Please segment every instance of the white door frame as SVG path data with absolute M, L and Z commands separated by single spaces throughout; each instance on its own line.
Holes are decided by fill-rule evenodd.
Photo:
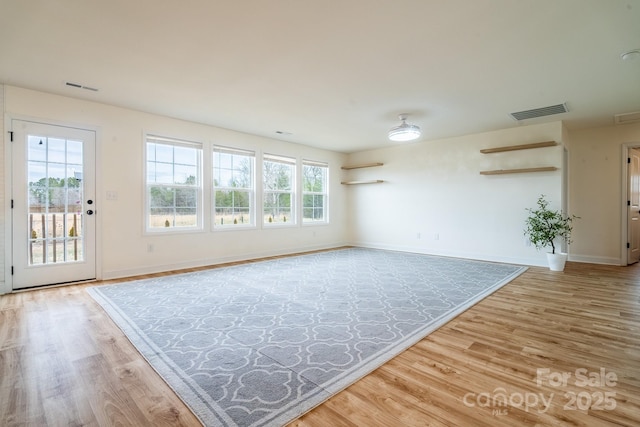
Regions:
M 11 202 L 13 187 L 12 179 L 13 173 L 12 159 L 14 154 L 11 140 L 12 134 L 12 122 L 15 120 L 33 122 L 49 125 L 81 129 L 95 132 L 95 194 L 96 204 L 100 209 L 96 209 L 95 252 L 95 258 L 96 280 L 101 280 L 103 276 L 102 271 L 102 215 L 104 199 L 102 195 L 102 164 L 98 162 L 100 158 L 102 134 L 100 127 L 82 123 L 43 118 L 17 114 L 5 114 L 4 121 L 4 177 L 4 208 L 5 212 L 4 247 L 4 287 L 0 283 L 0 295 L 13 291 L 12 261 L 13 249 L 12 235 L 13 225 Z
M 620 251 L 620 265 L 624 266 L 628 266 L 628 250 L 627 246 L 628 240 L 628 212 L 627 205 L 629 188 L 628 187 L 628 164 L 629 150 L 633 148 L 640 148 L 640 143 L 637 142 L 633 143 L 626 143 L 622 145 L 622 165 L 621 180 L 622 184 L 621 199 L 621 238 L 620 242 L 621 246 Z
M 3 232 L 4 238 L 3 245 L 4 257 L 3 261 L 4 271 L 4 280 L 3 285 L 0 285 L 0 295 L 11 292 L 13 285 L 11 271 L 12 248 L 11 233 L 12 226 L 11 219 L 11 201 L 9 195 L 12 194 L 12 184 L 11 180 L 13 172 L 11 162 L 12 155 L 11 142 L 9 131 L 11 128 L 11 118 L 7 115 L 4 116 L 4 131 L 2 136 L 4 149 L 3 155 L 4 163 L 4 186 L 2 195 L 4 202 L 4 228 Z

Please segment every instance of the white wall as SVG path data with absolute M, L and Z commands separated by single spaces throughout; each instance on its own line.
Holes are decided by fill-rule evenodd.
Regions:
M 640 124 L 634 124 L 570 131 L 559 122 L 517 127 L 498 131 L 385 148 L 346 155 L 155 115 L 8 86 L 0 86 L 6 118 L 29 118 L 53 123 L 91 127 L 98 130 L 99 226 L 99 276 L 109 278 L 350 244 L 462 257 L 545 266 L 544 252 L 526 245 L 523 230 L 527 207 L 533 207 L 539 194 L 545 194 L 553 207 L 560 208 L 564 198 L 568 200 L 568 212 L 582 217 L 575 223 L 570 260 L 614 264 L 621 263 L 623 203 L 622 155 L 625 144 L 640 145 Z M 174 235 L 152 236 L 143 234 L 143 135 L 145 131 L 162 135 L 330 162 L 331 225 L 325 226 L 214 232 L 207 228 L 204 232 Z M 0 160 L 5 167 L 0 175 L 0 201 L 5 208 L 0 214 L 0 254 L 6 261 L 0 268 L 7 283 L 0 282 L 0 293 L 10 290 L 10 277 L 4 268 L 10 265 L 10 211 L 6 196 L 10 170 L 10 157 Z M 479 149 L 536 142 L 553 140 L 563 143 L 556 147 L 482 155 Z M 482 176 L 480 170 L 523 168 L 556 165 L 560 170 L 553 172 Z M 341 171 L 340 165 L 383 161 L 382 167 Z M 383 179 L 385 183 L 348 186 L 340 185 L 340 180 Z M 3 131 L 1 157 L 9 153 L 8 134 Z M 117 191 L 118 200 L 106 200 L 106 191 Z M 569 151 L 568 165 L 563 166 L 564 147 Z M 563 188 L 563 173 L 567 175 L 568 189 Z M 148 244 L 153 244 L 154 252 L 148 252 Z
M 357 245 L 428 253 L 459 257 L 540 265 L 546 265 L 544 251 L 538 252 L 534 247 L 526 246 L 523 233 L 526 208 L 533 207 L 540 194 L 545 194 L 553 207 L 560 208 L 562 200 L 562 171 L 486 176 L 478 174 L 483 170 L 523 168 L 546 166 L 562 168 L 563 146 L 481 155 L 480 149 L 553 140 L 562 143 L 562 122 L 554 122 L 446 139 L 403 145 L 351 154 L 347 163 L 356 164 L 375 162 L 385 163 L 380 167 L 354 170 L 349 173 L 349 179 L 382 179 L 385 183 L 348 186 L 349 200 L 350 241 Z
M 626 155 L 624 144 L 640 145 L 640 123 L 633 124 L 617 125 L 569 132 L 567 142 L 570 151 L 569 160 L 569 203 L 571 212 L 581 217 L 574 225 L 574 241 L 571 247 L 572 258 L 578 261 L 611 264 L 622 264 L 623 248 L 626 243 L 626 238 L 622 239 L 622 219 L 626 211 L 624 204 L 626 199 L 623 195 L 623 178 L 626 168 L 623 159 Z
M 346 190 L 340 184 L 341 168 L 346 155 L 299 145 L 97 103 L 78 100 L 5 85 L 6 116 L 10 118 L 30 118 L 42 121 L 97 129 L 98 141 L 97 157 L 98 193 L 96 208 L 99 229 L 99 277 L 109 278 L 196 266 L 342 245 L 346 243 Z M 143 234 L 144 156 L 143 132 L 212 144 L 212 143 L 295 157 L 328 162 L 330 170 L 330 225 L 300 226 L 287 228 L 213 232 L 207 223 L 203 232 L 166 235 L 147 235 Z M 106 191 L 117 191 L 118 200 L 106 200 Z M 147 250 L 150 243 L 155 247 L 152 253 Z M 2 163 L 9 167 L 9 161 Z

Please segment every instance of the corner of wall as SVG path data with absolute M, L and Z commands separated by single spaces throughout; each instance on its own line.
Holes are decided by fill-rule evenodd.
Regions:
M 568 128 L 566 126 L 564 122 L 561 122 L 561 128 L 562 142 L 565 143 L 570 139 L 570 132 Z

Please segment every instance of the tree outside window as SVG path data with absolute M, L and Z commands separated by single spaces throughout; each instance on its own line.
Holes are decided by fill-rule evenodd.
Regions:
M 263 223 L 266 225 L 278 224 L 282 225 L 287 224 L 295 224 L 295 175 L 296 163 L 295 159 L 279 156 L 265 155 L 263 161 Z
M 201 145 L 172 139 L 147 136 L 147 229 L 151 231 L 159 231 L 176 229 L 201 228 L 202 216 L 200 207 L 202 190 L 201 183 Z
M 254 208 L 254 174 L 255 154 L 251 152 L 231 149 L 220 147 L 215 147 L 213 157 L 214 214 L 214 227 L 230 227 L 253 226 L 255 217 Z
M 328 173 L 328 164 L 309 161 L 303 161 L 303 188 L 302 192 L 303 204 L 303 223 L 328 222 L 328 212 L 327 205 L 328 195 L 327 191 Z

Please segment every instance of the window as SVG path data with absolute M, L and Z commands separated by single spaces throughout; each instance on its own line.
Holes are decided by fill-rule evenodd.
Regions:
M 176 229 L 196 229 L 202 227 L 201 200 L 201 162 L 202 148 L 200 144 L 148 135 L 146 139 L 147 151 L 146 173 L 147 177 L 147 231 L 172 231 Z
M 303 206 L 303 223 L 328 222 L 328 205 L 327 207 L 328 195 L 327 191 L 328 183 L 328 164 L 310 161 L 303 161 L 302 169 L 303 175 L 303 186 L 302 190 Z
M 269 155 L 264 155 L 263 164 L 263 221 L 265 225 L 274 224 L 295 224 L 295 177 L 296 163 L 295 159 L 285 157 Z
M 254 203 L 255 198 L 254 183 L 254 174 L 255 154 L 251 152 L 221 147 L 214 147 L 213 156 L 214 217 L 214 227 L 230 227 L 253 226 L 255 214 Z

